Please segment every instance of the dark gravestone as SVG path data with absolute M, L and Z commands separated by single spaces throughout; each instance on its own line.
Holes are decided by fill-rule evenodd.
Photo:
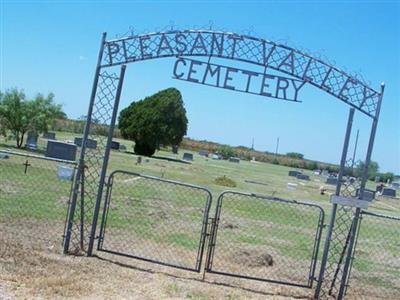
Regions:
M 334 177 L 328 177 L 326 180 L 326 184 L 335 185 L 339 184 L 338 183 L 338 178 Z
M 295 177 L 298 179 L 303 180 L 310 180 L 310 177 L 307 175 L 303 174 L 299 174 Z
M 119 150 L 120 148 L 120 143 L 115 141 L 112 141 L 111 144 L 111 149 L 115 150 Z
M 288 172 L 288 176 L 297 177 L 297 176 L 303 174 L 299 171 L 296 171 L 292 170 Z
M 77 147 L 76 145 L 57 141 L 48 141 L 45 156 L 48 157 L 66 160 L 75 161 L 76 157 Z
M 36 150 L 37 148 L 38 134 L 34 132 L 28 132 L 27 140 L 25 146 L 27 148 L 31 150 Z
M 375 191 L 367 189 L 365 189 L 363 195 L 362 200 L 369 201 L 371 201 L 375 199 Z M 357 189 L 356 194 L 357 198 L 359 195 L 360 191 L 361 190 Z
M 87 139 L 86 144 L 86 148 L 92 149 L 96 149 L 97 147 L 97 141 L 92 139 Z M 82 147 L 82 142 L 83 138 L 75 137 L 74 142 L 74 144 L 80 147 Z
M 189 153 L 184 153 L 183 156 L 183 160 L 189 161 L 193 161 L 193 154 Z
M 174 154 L 178 154 L 178 145 L 172 145 L 172 153 Z
M 240 163 L 240 158 L 234 157 L 230 157 L 229 160 L 229 162 L 238 163 Z
M 384 188 L 382 192 L 382 195 L 385 196 L 392 197 L 396 197 L 396 190 L 392 188 Z
M 198 154 L 201 156 L 209 157 L 208 156 L 208 151 L 204 150 L 199 150 Z
M 44 132 L 42 137 L 45 139 L 51 140 L 55 140 L 56 138 L 56 133 L 54 132 Z

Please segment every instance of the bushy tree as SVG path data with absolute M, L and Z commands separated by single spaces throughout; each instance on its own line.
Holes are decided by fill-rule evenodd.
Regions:
M 181 93 L 176 88 L 168 88 L 142 100 L 136 102 L 132 102 L 129 106 L 120 112 L 118 126 L 121 131 L 122 138 L 133 140 L 135 144 L 134 152 L 138 154 L 149 156 L 153 155 L 160 144 L 167 145 L 178 145 L 186 134 L 188 121 L 186 115 L 186 111 L 184 107 Z
M 371 161 L 368 170 L 368 179 L 373 180 L 374 180 L 377 175 L 378 175 L 379 167 L 378 163 L 374 161 Z M 356 166 L 354 170 L 354 175 L 357 177 L 361 177 L 363 174 L 365 166 L 365 162 L 363 161 L 359 161 Z
M 33 131 L 38 133 L 46 131 L 53 121 L 57 118 L 63 118 L 67 115 L 61 110 L 61 105 L 53 103 L 54 95 L 51 93 L 46 97 L 39 93 L 33 100 L 28 100 L 22 90 L 12 89 L 7 91 L 4 93 L 0 93 L 0 134 L 5 136 L 16 139 L 16 144 L 19 149 L 22 146 L 24 137 L 28 131 Z
M 300 153 L 294 152 L 290 152 L 286 154 L 287 157 L 299 159 L 303 159 L 304 157 L 304 155 Z

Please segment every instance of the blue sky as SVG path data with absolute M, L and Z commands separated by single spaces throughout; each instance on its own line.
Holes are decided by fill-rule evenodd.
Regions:
M 55 92 L 57 102 L 62 103 L 68 116 L 75 117 L 86 114 L 101 34 L 105 30 L 110 38 L 123 34 L 133 28 L 138 32 L 155 31 L 173 23 L 180 28 L 190 28 L 211 24 L 216 29 L 242 33 L 250 30 L 253 35 L 282 43 L 328 59 L 338 67 L 350 72 L 359 72 L 377 90 L 383 81 L 386 87 L 373 156 L 383 171 L 400 172 L 400 2 L 370 1 L 319 1 L 147 1 L 96 1 L 7 1 L 1 0 L 1 37 L 0 90 L 14 87 L 23 88 L 28 96 L 33 96 L 38 92 Z M 280 140 L 279 153 L 294 151 L 304 153 L 307 158 L 335 163 L 339 163 L 349 106 L 312 87 L 305 87 L 299 96 L 303 103 L 293 103 L 203 86 L 172 79 L 173 59 L 163 59 L 130 64 L 127 70 L 120 108 L 126 107 L 131 102 L 173 85 L 182 92 L 189 120 L 188 137 L 203 139 L 230 144 L 251 146 L 253 137 L 256 150 L 274 151 L 277 136 Z M 364 159 L 370 128 L 370 119 L 356 112 L 351 148 L 354 146 L 355 130 L 360 129 L 360 135 L 357 159 Z

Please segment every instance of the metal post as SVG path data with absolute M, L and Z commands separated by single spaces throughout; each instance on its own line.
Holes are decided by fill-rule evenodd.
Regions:
M 381 105 L 385 86 L 382 82 L 381 87 L 381 91 L 378 102 L 375 116 L 373 120 L 370 136 L 367 152 L 363 174 L 359 192 L 359 199 L 363 200 L 364 196 L 364 192 L 367 180 L 368 180 L 368 171 L 371 160 L 372 152 L 379 118 Z M 360 218 L 361 209 L 357 208 L 354 216 L 353 225 L 351 228 L 351 232 L 348 250 L 342 276 L 341 283 L 338 296 L 338 299 L 343 299 L 346 284 L 349 273 L 348 273 L 354 245 L 356 233 L 358 226 L 358 222 Z
M 105 180 L 108 163 L 113 133 L 117 116 L 117 112 L 118 110 L 121 93 L 126 67 L 126 65 L 122 65 L 120 72 L 119 80 L 116 93 L 112 117 L 109 129 L 107 142 L 104 156 L 102 168 L 100 176 L 99 185 L 93 219 L 89 241 L 88 250 L 87 256 L 91 256 L 93 252 L 93 247 L 95 236 L 96 230 L 99 211 L 102 198 L 103 189 Z
M 82 172 L 85 166 L 85 157 L 86 141 L 87 141 L 90 129 L 92 114 L 95 99 L 100 72 L 101 68 L 101 64 L 103 56 L 104 47 L 106 39 L 107 34 L 105 31 L 102 36 L 98 58 L 92 89 L 89 105 L 87 117 L 82 141 L 80 157 L 78 165 L 77 172 L 75 179 L 71 202 L 70 208 L 67 228 L 65 236 L 64 251 L 63 249 L 64 254 L 68 254 L 70 242 L 75 211 L 81 177 Z
M 323 258 L 322 256 L 321 267 L 318 282 L 314 296 L 317 300 L 319 298 L 324 278 L 325 272 L 329 251 L 330 242 L 332 238 L 333 229 L 335 221 L 337 208 L 337 204 L 333 204 L 329 227 L 324 247 Z M 349 111 L 349 113 L 346 131 L 343 148 L 342 150 L 342 154 L 339 173 L 338 177 L 338 181 L 335 194 L 340 196 L 340 191 L 341 187 L 342 179 L 344 173 L 349 144 L 351 133 L 353 120 L 355 109 L 351 108 Z

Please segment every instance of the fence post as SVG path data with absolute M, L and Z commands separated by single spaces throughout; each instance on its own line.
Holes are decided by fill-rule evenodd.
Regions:
M 100 49 L 98 55 L 98 59 L 92 89 L 86 122 L 83 135 L 81 149 L 80 157 L 78 165 L 77 172 L 75 179 L 71 202 L 70 208 L 68 214 L 68 220 L 67 229 L 65 234 L 64 249 L 63 251 L 65 255 L 68 253 L 72 231 L 72 229 L 78 194 L 82 173 L 85 166 L 85 155 L 86 143 L 89 134 L 92 114 L 97 89 L 98 81 L 100 75 L 101 65 L 103 54 L 107 33 L 105 31 L 102 35 Z
M 321 267 L 318 282 L 314 296 L 317 299 L 319 299 L 321 290 L 322 284 L 324 280 L 325 270 L 327 262 L 329 251 L 330 242 L 332 237 L 333 229 L 335 222 L 337 208 L 337 204 L 333 204 L 329 227 L 324 247 L 323 258 L 322 256 Z M 346 131 L 343 148 L 342 150 L 342 154 L 339 173 L 338 177 L 338 181 L 335 194 L 340 196 L 341 185 L 345 167 L 348 150 L 351 133 L 355 109 L 351 108 L 349 111 L 349 113 Z
M 93 250 L 93 246 L 95 237 L 98 218 L 99 211 L 102 198 L 104 184 L 107 170 L 110 151 L 113 134 L 116 121 L 119 104 L 124 78 L 126 67 L 126 65 L 122 65 L 121 67 L 119 79 L 114 103 L 112 116 L 110 124 L 106 146 L 102 167 L 99 182 L 99 184 L 94 212 L 89 240 L 88 251 L 88 256 L 92 256 Z
M 381 87 L 381 91 L 378 102 L 375 117 L 374 117 L 370 135 L 365 164 L 363 172 L 362 180 L 359 192 L 359 199 L 363 200 L 364 196 L 364 192 L 367 180 L 368 180 L 368 172 L 375 138 L 380 112 L 380 110 L 385 86 L 382 82 Z M 348 273 L 354 245 L 357 228 L 360 217 L 361 209 L 357 208 L 354 216 L 353 223 L 351 229 L 350 237 L 348 249 L 343 271 L 343 275 L 341 279 L 340 289 L 339 290 L 338 299 L 343 299 L 346 288 L 349 273 Z

